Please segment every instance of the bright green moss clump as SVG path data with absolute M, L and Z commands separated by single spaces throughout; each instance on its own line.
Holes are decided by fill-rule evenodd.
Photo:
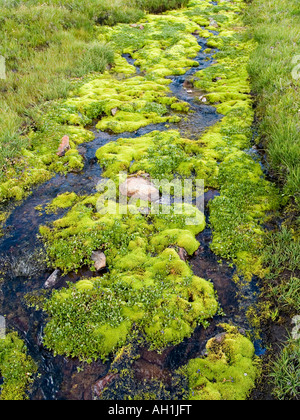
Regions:
M 92 270 L 91 254 L 94 250 L 103 249 L 107 259 L 109 274 L 98 280 L 82 280 L 67 289 L 55 292 L 44 308 L 51 317 L 45 331 L 45 344 L 59 354 L 66 354 L 87 359 L 107 356 L 111 352 L 125 343 L 130 335 L 134 324 L 138 326 L 150 348 L 161 350 L 171 344 L 179 343 L 186 337 L 190 336 L 196 326 L 200 324 L 206 325 L 208 319 L 214 316 L 218 309 L 218 305 L 212 284 L 205 280 L 195 277 L 187 263 L 181 260 L 178 254 L 178 247 L 184 248 L 190 256 L 196 251 L 199 245 L 194 236 L 205 228 L 205 216 L 198 210 L 191 215 L 192 206 L 184 205 L 181 214 L 176 214 L 174 207 L 169 214 L 151 214 L 145 216 L 136 211 L 132 214 L 133 205 L 127 206 L 127 214 L 123 214 L 126 206 L 117 207 L 117 214 L 101 214 L 97 212 L 96 206 L 101 194 L 85 198 L 75 197 L 77 202 L 66 216 L 54 222 L 52 228 L 44 227 L 40 230 L 46 242 L 49 256 L 53 261 L 53 265 L 65 271 L 75 270 L 85 264 L 89 264 Z M 194 224 L 189 226 L 187 222 L 192 215 Z M 58 200 L 68 201 L 69 196 L 65 195 Z M 113 210 L 113 203 L 108 201 L 108 207 Z M 100 310 L 102 304 L 104 309 Z
M 159 234 L 156 235 L 152 238 L 151 243 L 155 250 L 159 251 L 165 248 L 166 245 L 173 244 L 185 249 L 189 255 L 193 255 L 199 247 L 199 242 L 195 238 L 193 234 L 189 230 L 175 229 L 170 229 L 168 230 L 164 230 Z
M 135 131 L 142 127 L 152 124 L 167 122 L 175 122 L 180 120 L 176 115 L 165 115 L 169 113 L 165 103 L 174 104 L 178 100 L 175 98 L 170 98 L 166 97 L 170 91 L 167 85 L 169 83 L 164 79 L 158 78 L 153 81 L 142 76 L 138 76 L 118 80 L 118 79 L 106 73 L 84 84 L 74 93 L 76 96 L 71 97 L 61 105 L 61 122 L 65 121 L 72 124 L 86 125 L 92 123 L 93 120 L 99 118 L 100 120 L 96 126 L 100 130 L 104 131 L 108 130 L 118 133 Z M 178 102 L 179 109 L 187 112 L 187 104 Z
M 198 62 L 193 60 L 201 48 L 192 33 L 200 29 L 199 25 L 184 16 L 177 17 L 172 13 L 163 15 L 147 15 L 147 21 L 142 21 L 140 25 L 133 26 L 125 25 L 119 25 L 111 30 L 100 30 L 99 40 L 111 42 L 117 52 L 122 54 L 126 53 L 131 55 L 136 60 L 135 64 L 148 74 L 151 78 L 160 78 L 172 75 L 177 75 L 184 74 L 189 67 L 198 66 Z
M 105 275 L 102 279 L 82 280 L 67 289 L 55 291 L 45 307 L 50 319 L 45 329 L 44 344 L 56 353 L 79 358 L 90 361 L 99 357 L 104 358 L 112 352 L 126 343 L 132 335 L 134 327 L 138 327 L 147 343 L 151 349 L 161 350 L 171 344 L 179 343 L 186 337 L 190 336 L 194 328 L 205 321 L 216 313 L 218 307 L 212 285 L 205 280 L 192 276 L 190 272 L 179 259 L 174 250 L 168 250 L 152 261 L 148 259 L 146 265 L 139 268 L 139 272 L 135 270 L 118 274 L 115 270 L 109 275 Z M 183 278 L 184 270 L 188 276 Z
M 59 124 L 51 118 L 51 112 L 55 112 L 52 109 L 43 115 L 41 110 L 41 120 L 40 124 L 43 129 L 28 133 L 28 140 L 31 145 L 21 151 L 23 156 L 15 165 L 8 166 L 5 172 L 6 181 L 0 183 L 0 203 L 13 199 L 19 201 L 26 197 L 30 192 L 33 186 L 44 182 L 50 179 L 56 172 L 63 173 L 83 170 L 83 160 L 76 149 L 79 144 L 90 141 L 94 139 L 94 135 L 82 127 L 68 126 L 63 126 Z M 70 139 L 70 145 L 71 149 L 62 157 L 57 156 L 57 152 L 63 135 L 68 135 Z
M 1 387 L 0 400 L 23 400 L 27 398 L 26 394 L 28 387 L 32 381 L 32 376 L 36 371 L 36 366 L 32 360 L 27 354 L 25 346 L 23 342 L 16 333 L 8 333 L 4 339 L 0 339 L 0 377 L 4 377 L 4 382 Z
M 213 251 L 225 258 L 230 258 L 237 264 L 241 271 L 251 279 L 252 274 L 263 276 L 262 252 L 265 232 L 261 222 L 268 219 L 268 212 L 278 208 L 280 203 L 277 191 L 274 186 L 265 179 L 260 165 L 244 152 L 240 151 L 228 156 L 220 166 L 220 171 L 219 176 L 222 182 L 221 196 L 216 198 L 210 205 L 211 215 L 211 221 L 214 231 L 214 238 L 211 246 Z
M 118 141 L 109 143 L 97 151 L 96 155 L 100 163 L 105 169 L 104 176 L 115 178 L 120 171 L 127 171 L 132 174 L 139 172 L 139 171 L 149 173 L 153 179 L 173 179 L 175 173 L 181 175 L 183 164 L 192 160 L 192 153 L 186 150 L 186 145 L 190 145 L 191 141 L 181 137 L 178 131 L 172 130 L 162 132 L 155 131 L 138 138 L 118 139 Z M 197 151 L 197 143 L 193 149 Z M 191 172 L 188 176 L 191 176 Z
M 78 198 L 78 203 L 74 205 L 67 215 L 53 223 L 53 228 L 44 226 L 39 229 L 48 246 L 48 253 L 56 267 L 66 272 L 76 270 L 85 264 L 93 265 L 90 259 L 92 252 L 104 247 L 109 264 L 116 265 L 115 258 L 126 254 L 142 247 L 146 250 L 151 252 L 165 249 L 169 246 L 177 245 L 186 249 L 189 254 L 196 250 L 197 242 L 194 237 L 205 228 L 205 219 L 203 214 L 197 209 L 187 204 L 180 207 L 172 205 L 168 214 L 151 214 L 146 217 L 139 213 L 136 206 L 119 206 L 108 200 L 107 214 L 100 214 L 97 210 L 97 201 L 103 196 L 99 194 L 94 196 L 85 198 Z M 59 197 L 59 201 L 71 198 L 70 195 Z M 166 239 L 162 241 L 162 233 L 167 229 Z M 142 242 L 137 238 L 145 238 Z M 116 214 L 109 213 L 114 210 Z M 173 230 L 172 234 L 169 229 Z
M 54 212 L 58 209 L 66 209 L 72 207 L 78 200 L 78 196 L 73 191 L 72 193 L 68 193 L 62 194 L 56 197 L 47 207 L 47 211 L 49 212 L 53 211 Z
M 9 214 L 9 213 L 1 211 L 0 212 L 0 239 L 2 235 L 2 228 Z
M 208 353 L 207 357 L 195 359 L 191 360 L 186 367 L 186 371 L 189 383 L 190 395 L 189 400 L 246 400 L 255 385 L 255 381 L 258 377 L 260 371 L 257 360 L 254 355 L 254 347 L 250 340 L 238 333 L 234 327 L 225 326 L 227 332 L 222 334 L 208 341 L 206 348 Z
M 204 138 L 197 141 L 190 140 L 181 137 L 179 132 L 175 130 L 170 130 L 162 132 L 155 131 L 139 138 L 119 139 L 115 142 L 109 143 L 98 150 L 96 154 L 100 164 L 104 167 L 104 176 L 115 179 L 120 171 L 126 171 L 132 174 L 139 172 L 145 172 L 150 174 L 153 179 L 162 179 L 173 180 L 174 175 L 185 178 L 190 178 L 205 179 L 206 187 L 218 187 L 218 160 L 221 153 L 204 147 Z

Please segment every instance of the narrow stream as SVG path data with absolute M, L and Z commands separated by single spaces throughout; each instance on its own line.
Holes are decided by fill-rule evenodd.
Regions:
M 6 316 L 8 329 L 16 330 L 25 341 L 30 354 L 39 366 L 38 376 L 33 385 L 30 396 L 31 400 L 84 399 L 93 399 L 92 389 L 95 382 L 108 373 L 110 362 L 94 362 L 90 365 L 83 365 L 76 359 L 71 360 L 60 356 L 56 357 L 42 346 L 43 328 L 45 324 L 45 314 L 28 307 L 25 296 L 41 290 L 45 282 L 51 273 L 45 263 L 43 257 L 45 253 L 42 242 L 37 237 L 39 227 L 61 217 L 68 210 L 60 211 L 56 214 L 46 214 L 35 207 L 48 205 L 58 194 L 74 191 L 77 195 L 92 194 L 96 192 L 95 188 L 101 177 L 102 171 L 95 157 L 96 151 L 102 146 L 121 137 L 140 137 L 154 130 L 166 130 L 166 124 L 148 125 L 134 133 L 125 133 L 118 135 L 101 132 L 92 129 L 96 136 L 94 141 L 80 146 L 80 153 L 84 156 L 85 164 L 82 173 L 71 173 L 65 176 L 57 175 L 49 181 L 33 190 L 32 194 L 13 210 L 4 227 L 4 235 L 0 240 L 0 265 L 4 275 L 4 280 L 0 285 L 0 314 Z M 239 296 L 237 287 L 232 280 L 235 269 L 224 262 L 220 262 L 218 257 L 211 252 L 209 246 L 212 235 L 209 225 L 198 237 L 201 246 L 190 262 L 195 275 L 212 280 L 219 296 L 220 303 L 225 315 L 216 317 L 211 323 L 208 329 L 197 328 L 192 337 L 179 345 L 171 347 L 159 355 L 146 349 L 140 349 L 141 358 L 133 364 L 137 380 L 156 378 L 164 380 L 165 372 L 171 372 L 192 358 L 203 354 L 207 340 L 219 332 L 218 322 L 233 322 L 241 328 L 249 329 L 245 316 L 245 309 L 253 300 L 258 289 L 255 281 L 248 286 L 246 301 Z M 191 105 L 192 112 L 184 116 L 181 122 L 167 127 L 179 129 L 184 136 L 197 139 L 206 128 L 215 124 L 221 117 L 212 106 L 206 105 L 199 100 L 201 93 L 189 85 L 188 81 L 194 73 L 213 64 L 213 53 L 205 54 L 206 40 L 197 37 L 201 50 L 196 59 L 200 66 L 191 69 L 183 76 L 172 77 L 171 90 L 173 95 Z M 88 277 L 95 275 L 84 267 L 78 274 L 72 273 L 59 281 L 56 287 L 61 288 L 68 281 L 76 282 L 82 276 Z M 219 191 L 208 191 L 205 195 L 206 204 L 217 195 Z M 262 351 L 257 343 L 257 354 Z M 134 60 L 127 56 L 128 61 L 132 64 Z M 206 215 L 209 224 L 208 211 Z

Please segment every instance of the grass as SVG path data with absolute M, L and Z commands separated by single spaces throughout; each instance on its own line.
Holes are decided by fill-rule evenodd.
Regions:
M 300 244 L 299 240 L 295 238 L 292 231 L 284 226 L 283 226 L 280 231 L 270 234 L 265 247 L 264 254 L 265 264 L 269 269 L 269 279 L 278 278 L 280 274 L 287 270 L 293 275 L 295 274 L 297 269 L 299 270 L 300 264 Z
M 300 258 L 300 243 L 291 230 L 283 226 L 280 231 L 271 233 L 267 240 L 264 253 L 264 263 L 268 268 L 269 272 L 264 283 L 264 289 L 269 300 L 272 304 L 276 318 L 279 316 L 279 321 L 285 319 L 292 325 L 292 321 L 294 317 L 300 314 L 300 280 L 299 276 Z M 276 399 L 283 400 L 288 400 L 299 399 L 300 383 L 300 368 L 299 364 L 300 348 L 300 340 L 291 335 L 286 342 L 280 343 L 280 349 L 272 349 L 277 353 L 274 360 L 270 365 L 269 381 L 272 387 L 272 392 Z
M 245 19 L 251 30 L 251 34 L 257 43 L 257 48 L 251 55 L 248 69 L 251 79 L 252 91 L 255 97 L 256 111 L 258 122 L 259 139 L 265 150 L 270 173 L 277 179 L 286 203 L 290 203 L 283 212 L 284 221 L 280 229 L 269 234 L 263 251 L 264 263 L 268 270 L 264 285 L 265 292 L 279 318 L 291 322 L 292 317 L 300 314 L 300 281 L 299 277 L 300 255 L 299 231 L 300 179 L 300 157 L 299 112 L 300 82 L 298 61 L 300 37 L 300 9 L 298 0 L 254 0 L 250 3 Z M 300 348 L 300 341 L 290 337 L 285 343 L 281 343 L 280 350 L 272 349 L 277 355 L 272 365 L 269 379 L 272 384 L 274 397 L 280 400 L 289 399 L 299 399 L 300 383 L 300 368 L 299 364 Z
M 256 96 L 257 114 L 259 121 L 259 134 L 266 150 L 270 167 L 282 184 L 284 193 L 290 197 L 294 197 L 299 207 L 300 175 L 300 161 L 299 110 L 300 80 L 295 63 L 299 54 L 300 32 L 300 23 L 299 2 L 295 0 L 253 0 L 247 12 L 246 21 L 252 27 L 252 34 L 259 45 L 251 57 L 248 70 L 251 78 L 253 92 Z
M 295 234 L 290 228 L 284 226 L 277 232 L 271 232 L 266 241 L 264 251 L 264 265 L 269 268 L 264 284 L 264 290 L 273 310 L 279 323 L 286 318 L 292 329 L 292 319 L 296 316 L 300 314 L 300 279 L 299 275 L 300 259 L 300 243 Z M 276 355 L 272 357 L 272 361 L 270 365 L 269 381 L 272 387 L 272 392 L 276 399 L 283 400 L 299 399 L 300 383 L 300 368 L 299 364 L 300 348 L 300 340 L 295 338 L 293 334 L 284 342 L 280 343 L 280 349 L 272 348 Z M 271 322 L 274 324 L 275 319 Z
M 271 374 L 271 378 L 274 384 L 274 393 L 275 397 L 279 400 L 299 400 L 300 390 L 300 368 L 299 364 L 300 358 L 300 340 L 296 341 L 290 338 L 283 349 L 280 355 L 278 356 L 273 365 L 273 370 Z

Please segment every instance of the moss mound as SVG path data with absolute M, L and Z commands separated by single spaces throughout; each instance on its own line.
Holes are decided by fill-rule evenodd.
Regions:
M 190 400 L 246 400 L 254 386 L 260 371 L 257 360 L 254 355 L 254 347 L 250 340 L 240 334 L 234 327 L 224 326 L 227 332 L 222 334 L 210 340 L 207 344 L 207 350 L 208 354 L 206 358 L 191 360 L 188 364 L 186 370 L 188 378 L 190 391 Z
M 37 369 L 36 365 L 31 358 L 27 354 L 27 350 L 23 341 L 18 336 L 16 333 L 8 333 L 4 339 L 0 339 L 0 376 L 4 377 L 4 382 L 1 387 L 0 400 L 22 400 L 27 399 L 27 394 L 28 388 L 33 379 L 33 376 Z

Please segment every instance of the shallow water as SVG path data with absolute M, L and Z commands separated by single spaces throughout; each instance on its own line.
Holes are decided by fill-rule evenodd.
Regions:
M 194 73 L 212 64 L 214 54 L 205 54 L 206 40 L 197 38 L 202 48 L 196 59 L 199 63 L 199 67 L 190 69 L 184 76 L 173 77 L 170 86 L 173 95 L 179 99 L 189 103 L 193 112 L 185 116 L 179 124 L 164 124 L 150 125 L 133 133 L 124 133 L 120 135 L 98 132 L 92 128 L 96 136 L 94 141 L 80 146 L 80 153 L 84 156 L 85 166 L 81 173 L 71 173 L 65 176 L 57 175 L 46 183 L 35 188 L 29 197 L 13 209 L 4 227 L 4 237 L 0 239 L 0 265 L 4 274 L 4 280 L 0 286 L 0 314 L 6 316 L 8 329 L 17 330 L 26 343 L 30 354 L 39 365 L 39 376 L 35 381 L 30 396 L 32 400 L 47 399 L 91 399 L 93 395 L 92 390 L 96 381 L 108 373 L 111 360 L 104 363 L 100 361 L 84 366 L 77 359 L 71 360 L 60 356 L 56 357 L 42 346 L 43 328 L 46 322 L 45 314 L 27 306 L 25 296 L 40 291 L 51 272 L 44 261 L 44 251 L 42 242 L 37 238 L 39 226 L 60 218 L 68 210 L 62 210 L 54 214 L 46 214 L 35 207 L 46 206 L 59 194 L 73 191 L 79 195 L 95 193 L 97 184 L 101 178 L 102 171 L 95 157 L 96 151 L 105 144 L 121 137 L 139 137 L 154 130 L 179 129 L 181 134 L 192 138 L 198 138 L 206 128 L 215 124 L 221 117 L 212 106 L 208 106 L 198 101 L 203 92 L 195 90 L 188 82 Z M 237 286 L 233 283 L 232 278 L 235 268 L 220 260 L 210 251 L 211 231 L 208 226 L 198 237 L 201 246 L 190 262 L 195 275 L 212 280 L 218 293 L 221 306 L 225 314 L 214 319 L 206 331 L 201 327 L 196 329 L 192 337 L 179 345 L 170 347 L 160 355 L 145 349 L 138 349 L 142 357 L 133 364 L 135 378 L 140 381 L 156 378 L 167 384 L 173 371 L 190 359 L 203 354 L 207 340 L 220 332 L 219 322 L 227 322 L 232 321 L 241 328 L 249 328 L 245 316 L 245 310 L 254 301 L 257 288 L 255 280 L 242 292 L 247 295 L 247 299 L 241 299 Z M 95 276 L 88 269 L 84 268 L 76 274 L 72 273 L 58 282 L 56 288 L 66 285 L 67 281 L 75 282 L 82 277 Z M 206 204 L 217 195 L 219 191 L 208 191 L 205 195 Z M 258 355 L 262 350 L 257 342 Z M 127 56 L 128 61 L 133 64 L 134 60 Z

